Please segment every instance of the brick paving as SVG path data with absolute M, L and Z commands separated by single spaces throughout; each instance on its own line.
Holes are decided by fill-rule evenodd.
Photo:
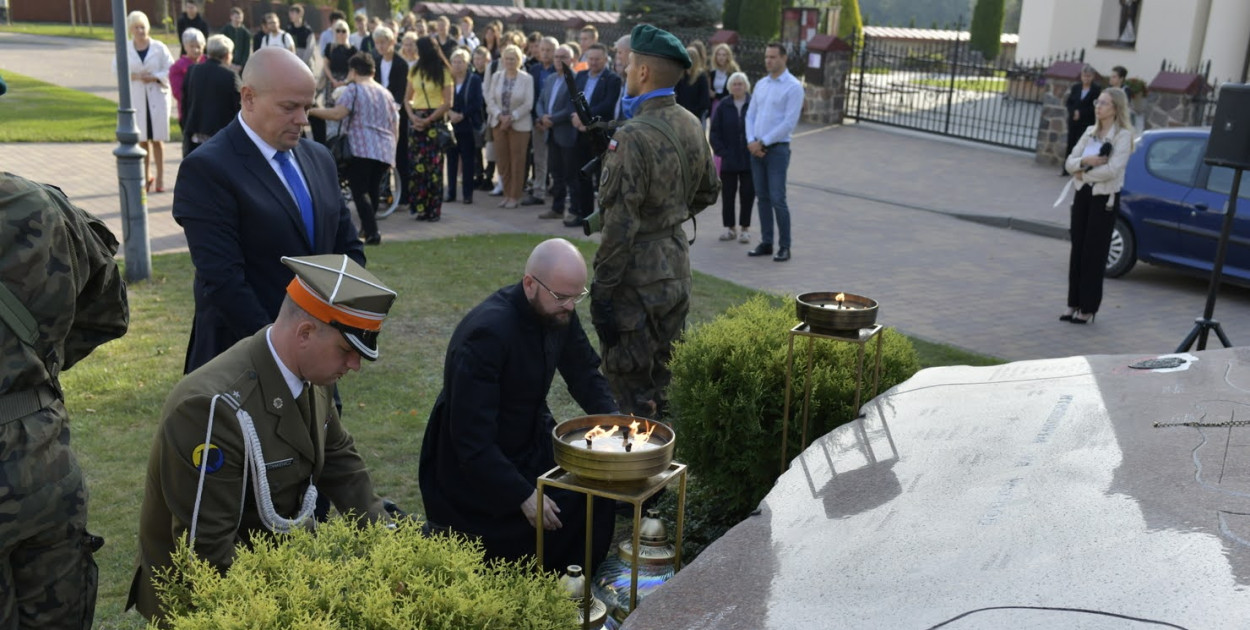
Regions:
M 1143 264 L 1122 279 L 1108 281 L 1101 316 L 1094 325 L 1079 327 L 1056 321 L 1066 294 L 1067 242 L 1051 237 L 1066 229 L 1067 209 L 1050 207 L 1063 183 L 1053 167 L 1037 165 L 1029 154 L 867 125 L 849 125 L 821 128 L 803 126 L 793 145 L 789 192 L 794 229 L 794 260 L 784 264 L 746 257 L 747 245 L 719 242 L 720 208 L 715 205 L 699 216 L 699 239 L 692 249 L 692 263 L 697 270 L 764 291 L 783 294 L 832 289 L 867 295 L 881 302 L 880 321 L 920 337 L 1011 360 L 1091 354 L 1151 354 L 1172 352 L 1203 309 L 1207 281 Z M 102 217 L 121 235 L 116 164 L 112 144 L 0 144 L 0 169 L 59 185 L 79 204 Z M 0 68 L 100 94 L 112 44 L 0 34 Z M 414 222 L 399 212 L 379 224 L 385 242 L 447 237 L 464 234 L 516 232 L 580 237 L 580 232 L 534 218 L 542 207 L 501 210 L 496 199 L 479 193 L 474 205 L 446 204 L 440 223 Z M 149 232 L 154 254 L 186 249 L 180 229 L 170 218 L 171 192 L 148 195 Z M 1234 343 L 1250 334 L 1250 290 L 1224 288 L 1216 313 Z M 169 147 L 165 178 L 170 189 L 176 180 L 178 149 Z

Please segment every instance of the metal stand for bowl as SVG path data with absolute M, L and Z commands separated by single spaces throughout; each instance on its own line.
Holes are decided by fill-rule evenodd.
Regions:
M 781 473 L 788 469 L 787 452 L 794 354 L 794 341 L 797 336 L 808 337 L 808 354 L 806 370 L 801 441 L 802 447 L 800 451 L 808 446 L 807 433 L 812 385 L 813 351 L 814 339 L 821 339 L 858 344 L 856 379 L 856 389 L 853 413 L 858 414 L 860 407 L 863 379 L 865 346 L 871 340 L 876 337 L 876 353 L 873 398 L 879 393 L 883 336 L 879 333 L 885 328 L 879 323 L 870 327 L 849 331 L 844 334 L 813 332 L 807 323 L 800 323 L 789 330 L 785 399 L 782 423 L 781 456 Z
M 679 481 L 676 523 L 674 571 L 680 570 L 681 566 L 687 479 L 687 465 L 672 461 L 667 470 L 642 480 L 627 482 L 611 482 L 587 479 L 573 474 L 558 466 L 537 478 L 537 505 L 542 506 L 546 487 L 570 490 L 587 495 L 586 505 L 585 544 L 585 565 L 587 572 L 591 570 L 593 530 L 593 497 L 599 497 L 633 504 L 633 514 L 630 611 L 637 610 L 638 568 L 642 503 L 675 481 Z M 536 552 L 541 564 L 544 552 L 543 510 L 539 509 L 536 515 Z M 587 575 L 583 597 L 583 629 L 589 629 L 592 579 Z

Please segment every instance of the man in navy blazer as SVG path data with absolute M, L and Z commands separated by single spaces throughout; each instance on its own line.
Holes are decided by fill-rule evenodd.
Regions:
M 577 88 L 586 96 L 592 115 L 604 122 L 612 120 L 614 109 L 622 87 L 620 76 L 607 69 L 608 53 L 604 45 L 597 43 L 590 46 L 584 55 L 589 68 L 578 73 L 576 80 Z M 582 219 L 590 215 L 594 209 L 594 183 L 588 175 L 581 174 L 569 181 L 572 196 L 571 211 L 576 217 L 572 221 L 566 220 L 565 225 L 569 227 L 580 227 Z M 574 117 L 573 125 L 580 132 L 574 159 L 579 170 L 594 157 L 588 134 L 578 118 Z
M 547 76 L 542 86 L 535 104 L 536 123 L 535 128 L 543 128 L 547 133 L 547 146 L 548 170 L 552 178 L 552 205 L 550 210 L 537 216 L 541 219 L 561 219 L 574 220 L 575 216 L 564 214 L 569 179 L 576 177 L 579 166 L 574 165 L 573 155 L 577 145 L 578 131 L 573 126 L 574 106 L 568 91 L 565 75 L 573 59 L 572 49 L 567 46 L 558 46 L 553 56 L 555 71 Z
M 307 108 L 313 106 L 316 82 L 310 70 L 295 54 L 281 48 L 265 47 L 251 56 L 243 74 L 240 116 L 187 157 L 180 166 L 173 202 L 173 216 L 184 230 L 195 269 L 194 290 L 195 312 L 184 370 L 188 373 L 274 320 L 293 274 L 281 261 L 281 257 L 334 253 L 346 254 L 363 266 L 365 260 L 363 248 L 340 193 L 336 166 L 326 147 L 302 138 Z

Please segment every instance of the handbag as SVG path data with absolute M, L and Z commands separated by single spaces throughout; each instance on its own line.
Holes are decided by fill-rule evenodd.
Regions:
M 335 161 L 336 166 L 339 172 L 344 172 L 354 156 L 351 147 L 348 132 L 353 115 L 357 94 L 353 101 L 353 105 L 345 121 L 340 127 L 339 133 L 327 139 L 326 145 Z M 354 91 L 357 85 L 353 84 Z
M 441 152 L 444 152 L 456 148 L 457 143 L 454 135 L 448 123 L 444 119 L 433 123 L 433 128 L 436 134 L 434 143 L 436 148 Z M 424 78 L 420 82 L 427 106 L 430 102 L 426 90 Z

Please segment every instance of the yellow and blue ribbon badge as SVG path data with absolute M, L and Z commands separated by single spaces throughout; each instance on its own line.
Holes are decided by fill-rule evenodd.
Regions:
M 196 446 L 192 454 L 192 462 L 197 469 L 200 468 L 206 456 L 207 462 L 204 466 L 207 473 L 214 473 L 221 469 L 224 463 L 224 454 L 215 444 L 207 443 Z

